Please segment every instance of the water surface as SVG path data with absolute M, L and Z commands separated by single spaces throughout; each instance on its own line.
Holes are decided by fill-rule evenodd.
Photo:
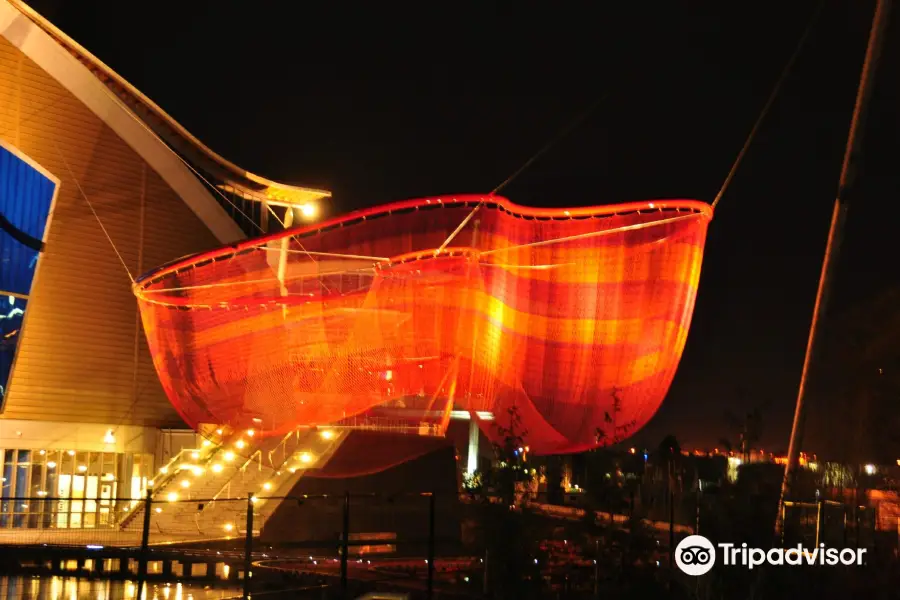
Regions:
M 72 577 L 46 576 L 0 576 L 0 600 L 137 600 L 137 584 L 130 581 L 91 580 Z M 241 590 L 235 588 L 209 587 L 198 584 L 164 583 L 145 583 L 147 592 L 144 596 L 144 600 L 219 600 L 241 596 Z

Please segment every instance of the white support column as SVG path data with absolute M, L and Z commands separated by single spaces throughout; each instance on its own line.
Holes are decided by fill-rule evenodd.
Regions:
M 283 237 L 280 243 L 280 249 L 278 266 L 277 271 L 277 275 L 280 285 L 281 296 L 287 296 L 288 292 L 285 282 L 289 244 L 293 237 Z M 284 219 L 284 228 L 287 229 L 293 224 L 294 210 L 293 206 L 287 206 Z M 282 305 L 283 318 L 287 319 L 288 315 L 288 310 L 287 305 Z M 267 206 L 263 207 L 267 210 Z
M 475 411 L 470 411 L 469 415 L 470 421 L 467 466 L 467 474 L 471 476 L 478 468 L 479 441 L 480 433 L 478 425 L 478 416 Z M 477 248 L 478 232 L 480 220 L 475 220 L 474 224 L 471 244 L 473 249 Z M 472 350 L 474 356 L 474 354 L 478 339 L 477 337 L 478 333 L 477 328 L 473 329 Z M 474 373 L 475 361 L 472 361 L 469 378 L 470 384 L 474 379 Z M 474 264 L 470 264 L 470 268 L 478 269 L 478 263 L 476 257 Z M 469 401 L 472 400 L 470 391 Z
M 266 200 L 262 200 L 260 210 L 260 229 L 264 234 L 269 232 L 269 204 Z
M 480 438 L 480 431 L 478 425 L 477 416 L 473 411 L 470 415 L 468 453 L 466 474 L 471 475 L 478 469 L 479 440 Z
M 281 244 L 277 274 L 278 279 L 281 286 L 281 296 L 287 295 L 287 289 L 284 283 L 286 274 L 287 252 L 291 237 L 285 237 L 281 240 Z M 288 207 L 285 214 L 284 223 L 285 230 L 290 228 L 293 223 L 294 211 L 292 207 Z

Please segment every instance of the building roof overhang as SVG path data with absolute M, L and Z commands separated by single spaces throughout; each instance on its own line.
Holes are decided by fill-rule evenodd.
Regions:
M 21 0 L 5 0 L 13 7 L 56 42 L 83 65 L 129 109 L 150 130 L 194 167 L 211 175 L 226 185 L 235 193 L 247 199 L 264 201 L 283 206 L 301 206 L 331 197 L 330 191 L 277 182 L 243 169 L 215 152 L 193 135 L 153 101 L 104 63 Z

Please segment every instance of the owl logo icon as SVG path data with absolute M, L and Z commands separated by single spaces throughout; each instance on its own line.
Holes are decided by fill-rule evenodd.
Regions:
M 715 563 L 715 547 L 705 536 L 692 535 L 683 539 L 675 549 L 675 561 L 679 569 L 687 575 L 696 576 L 702 575 L 710 571 Z

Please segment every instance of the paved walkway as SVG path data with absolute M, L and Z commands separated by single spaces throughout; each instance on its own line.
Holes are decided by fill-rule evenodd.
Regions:
M 141 543 L 141 536 L 139 532 L 125 531 L 110 529 L 85 529 L 75 530 L 53 529 L 7 529 L 0 531 L 0 544 L 23 545 L 80 546 L 138 547 Z M 224 540 L 234 538 L 195 535 L 153 534 L 150 540 L 150 545 L 155 546 L 194 542 L 204 542 Z

